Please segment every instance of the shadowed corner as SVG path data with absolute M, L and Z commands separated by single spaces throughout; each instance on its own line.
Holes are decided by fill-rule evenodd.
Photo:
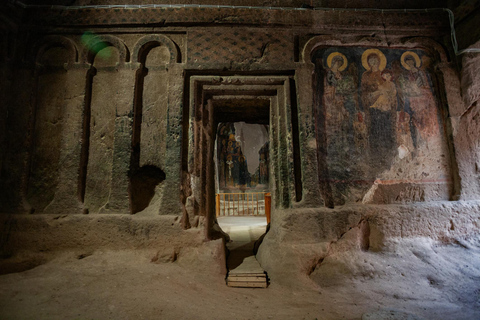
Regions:
M 165 180 L 166 176 L 164 172 L 159 168 L 155 166 L 151 165 L 147 165 L 140 168 L 134 172 L 131 178 L 131 198 L 132 214 L 139 212 L 145 209 L 150 203 L 155 193 L 155 187 L 159 184 Z

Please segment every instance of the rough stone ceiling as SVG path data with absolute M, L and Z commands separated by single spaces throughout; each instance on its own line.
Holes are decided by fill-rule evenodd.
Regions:
M 268 1 L 248 0 L 134 0 L 40 0 L 22 0 L 21 3 L 32 5 L 64 5 L 68 6 L 75 5 L 108 5 L 131 4 L 135 5 L 146 4 L 187 4 L 210 5 L 258 6 L 287 7 L 312 7 L 335 8 L 369 8 L 392 9 L 442 8 L 447 7 L 451 4 L 456 8 L 460 1 L 438 0 L 393 0 L 389 1 L 369 0 L 272 0 Z

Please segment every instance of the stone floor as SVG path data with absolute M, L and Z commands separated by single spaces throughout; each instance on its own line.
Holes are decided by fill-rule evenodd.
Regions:
M 11 320 L 103 319 L 108 320 L 159 319 L 210 320 L 255 320 L 274 319 L 279 320 L 302 319 L 343 320 L 404 319 L 467 320 L 480 319 L 480 235 L 467 239 L 459 239 L 452 243 L 444 243 L 425 238 L 397 239 L 397 245 L 390 251 L 379 252 L 356 250 L 336 253 L 326 258 L 313 277 L 290 270 L 287 277 L 295 277 L 298 281 L 285 281 L 273 276 L 267 289 L 232 288 L 225 285 L 225 274 L 214 266 L 220 260 L 210 248 L 218 247 L 205 242 L 205 248 L 183 248 L 175 262 L 160 262 L 152 260 L 158 253 L 158 249 L 98 250 L 87 253 L 83 250 L 58 252 L 54 258 L 26 271 L 0 275 L 0 319 Z
M 232 241 L 229 245 L 229 248 L 235 249 L 244 244 L 253 241 L 255 241 L 265 232 L 267 224 L 266 220 L 266 216 L 262 215 L 260 216 L 222 216 L 217 218 L 219 224 L 223 231 L 229 234 Z
M 231 241 L 227 245 L 228 252 L 227 263 L 228 270 L 233 270 L 241 265 L 241 264 L 246 258 L 254 255 L 253 250 L 255 241 L 259 239 L 261 235 L 265 233 L 267 223 L 266 223 L 266 216 L 226 216 L 217 218 L 219 224 L 223 231 L 229 234 Z

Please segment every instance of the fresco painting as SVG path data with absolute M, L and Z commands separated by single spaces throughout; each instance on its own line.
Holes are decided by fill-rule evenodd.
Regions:
M 414 183 L 423 183 L 422 177 L 429 176 L 428 169 L 414 170 L 411 175 L 401 174 L 401 166 L 421 166 L 414 159 L 421 160 L 425 163 L 439 163 L 438 158 L 444 158 L 447 147 L 439 113 L 439 105 L 435 94 L 432 75 L 429 64 L 430 58 L 424 50 L 414 49 L 409 50 L 374 48 L 348 47 L 330 48 L 317 49 L 313 56 L 316 69 L 315 107 L 319 157 L 323 158 L 320 179 L 335 204 L 343 204 L 347 202 L 361 202 L 374 181 L 391 180 L 407 180 Z M 429 178 L 431 182 L 445 184 L 448 179 L 448 170 L 446 167 L 444 174 Z M 448 167 L 446 160 L 442 160 L 441 166 Z
M 219 126 L 217 142 L 217 167 L 219 187 L 224 192 L 240 191 L 244 193 L 247 189 L 264 186 L 268 188 L 269 176 L 269 145 L 268 141 L 262 146 L 258 152 L 258 162 L 259 164 L 254 173 L 250 173 L 248 169 L 248 160 L 241 143 L 239 137 L 237 137 L 234 123 L 223 123 Z
M 259 151 L 259 166 L 257 170 L 254 175 L 256 179 L 255 183 L 258 185 L 263 185 L 268 187 L 269 181 L 269 142 L 267 141 L 262 147 Z

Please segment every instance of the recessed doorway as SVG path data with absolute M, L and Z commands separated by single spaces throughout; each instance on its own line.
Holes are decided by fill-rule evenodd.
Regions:
M 218 124 L 215 147 L 214 158 L 215 163 L 216 215 L 218 224 L 223 231 L 229 235 L 226 245 L 227 251 L 227 268 L 229 272 L 227 280 L 227 284 L 231 286 L 264 287 L 267 283 L 265 274 L 262 276 L 263 271 L 254 256 L 258 247 L 261 236 L 266 232 L 267 224 L 267 217 L 266 213 L 270 211 L 268 200 L 270 196 L 269 189 L 269 140 L 268 125 L 242 122 L 223 122 Z M 231 276 L 240 272 L 241 276 Z
M 260 210 L 251 205 L 253 193 L 262 193 L 258 206 L 265 198 L 265 193 L 271 193 L 272 220 L 276 209 L 291 208 L 294 202 L 302 200 L 302 188 L 299 144 L 298 139 L 298 117 L 294 73 L 287 73 L 283 75 L 197 75 L 186 72 L 185 103 L 183 118 L 190 121 L 182 121 L 184 128 L 182 154 L 182 200 L 184 207 L 184 221 L 186 226 L 192 220 L 192 226 L 197 225 L 198 217 L 205 217 L 206 239 L 217 239 L 225 236 L 219 225 L 217 214 L 218 192 L 242 194 L 238 196 L 229 195 L 241 206 L 230 210 L 247 215 L 255 213 L 260 215 Z M 218 162 L 218 155 L 224 143 L 227 149 L 229 143 L 242 146 L 241 127 L 244 126 L 243 135 L 247 135 L 244 127 L 250 124 L 260 125 L 268 135 L 268 141 L 260 143 L 269 154 L 262 157 L 258 150 L 253 152 L 256 156 L 245 157 L 244 151 L 240 152 L 231 151 L 236 154 L 237 166 L 232 159 L 226 151 L 223 164 Z M 248 171 L 249 164 L 258 161 L 258 173 Z M 224 132 L 222 140 L 217 138 L 221 134 L 222 127 L 235 132 Z M 268 180 L 261 176 L 260 171 L 268 170 Z M 225 205 L 232 201 L 224 199 L 221 203 Z M 266 165 L 260 169 L 262 161 Z

